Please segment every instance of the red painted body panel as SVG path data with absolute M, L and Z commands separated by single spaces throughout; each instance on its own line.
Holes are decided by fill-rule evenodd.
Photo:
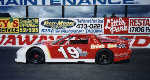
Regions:
M 97 36 L 93 34 L 72 34 L 67 36 L 63 38 L 62 38 L 55 42 L 46 44 L 48 48 L 50 53 L 49 53 L 52 59 L 95 59 L 96 53 L 100 50 L 104 48 L 106 48 L 113 52 L 114 57 L 114 61 L 117 61 L 129 59 L 132 52 L 129 48 L 128 42 L 130 42 L 126 40 L 122 40 L 117 37 L 105 37 Z M 124 48 L 119 48 L 118 45 L 120 44 L 124 44 L 127 46 Z

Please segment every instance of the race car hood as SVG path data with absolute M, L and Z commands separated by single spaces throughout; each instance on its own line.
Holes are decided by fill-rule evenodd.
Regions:
M 120 39 L 120 37 L 116 36 L 98 36 L 99 40 L 103 43 L 128 43 L 128 40 Z
M 99 38 L 99 40 L 103 43 L 113 43 L 118 41 L 108 38 Z
M 108 36 L 108 38 L 116 40 L 118 42 L 126 43 L 130 43 L 131 40 L 125 37 L 121 36 Z

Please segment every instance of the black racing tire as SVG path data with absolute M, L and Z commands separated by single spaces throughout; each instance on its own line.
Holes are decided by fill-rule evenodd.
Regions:
M 36 48 L 32 48 L 27 51 L 26 58 L 26 63 L 33 64 L 41 64 L 45 63 L 45 56 L 43 50 L 40 49 L 40 48 L 34 47 Z
M 113 62 L 113 54 L 109 51 L 99 51 L 96 55 L 95 62 L 98 64 L 103 65 L 112 64 Z

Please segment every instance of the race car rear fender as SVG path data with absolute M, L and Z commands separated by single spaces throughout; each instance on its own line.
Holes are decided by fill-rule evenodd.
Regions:
M 96 53 L 95 58 L 95 61 L 97 56 L 96 55 L 101 54 L 103 52 L 107 52 L 112 55 L 113 61 L 114 59 L 114 55 L 113 51 L 107 48 L 101 48 L 103 49 L 99 49 Z

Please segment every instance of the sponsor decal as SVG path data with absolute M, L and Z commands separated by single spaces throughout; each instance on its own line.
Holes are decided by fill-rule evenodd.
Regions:
M 28 34 L 24 35 L 20 35 L 6 34 L 1 34 L 0 37 L 0 46 L 20 46 L 31 45 L 39 42 L 48 41 L 54 41 L 66 35 L 26 35 Z M 146 36 L 123 36 L 131 40 L 130 45 L 131 48 L 150 48 L 150 36 L 144 35 Z M 91 44 L 91 49 L 97 48 L 101 48 L 106 47 L 102 45 L 98 45 L 94 44 L 92 46 Z M 112 34 L 111 37 L 113 37 Z
M 105 48 L 105 45 L 101 44 L 102 45 L 96 44 L 92 44 L 91 47 L 91 49 L 94 49 Z
M 42 20 L 41 25 L 48 28 L 59 29 L 70 28 L 76 25 L 76 22 L 72 21 L 74 20 L 65 19 L 48 19 L 43 21 Z
M 122 18 L 116 17 L 114 18 L 105 18 L 104 27 L 104 33 L 107 34 L 127 34 L 128 32 L 128 18 Z
M 129 5 L 136 4 L 140 3 L 139 2 L 137 3 L 136 0 L 0 0 L 0 4 L 1 6 L 5 6 L 6 4 L 6 6 L 10 5 L 8 6 L 21 5 L 19 6 L 24 5 L 57 5 L 55 6 L 60 5 L 73 5 L 71 6 L 80 5 L 124 5 L 131 4 Z
M 109 44 L 108 43 L 107 48 L 116 48 L 117 46 L 117 44 Z
M 86 51 L 84 51 L 78 47 L 75 49 L 79 52 L 79 56 L 87 56 L 88 54 L 88 52 Z
M 116 57 L 122 57 L 129 56 L 128 53 L 128 52 L 124 53 L 115 54 Z
M 129 31 L 128 32 L 133 34 L 138 33 L 138 34 L 142 33 L 146 33 L 144 34 L 149 33 L 150 33 L 150 18 L 129 18 Z
M 19 32 L 22 33 L 38 33 L 39 31 L 39 22 L 38 18 L 20 18 L 19 21 L 20 23 L 19 28 Z
M 8 34 L 9 33 L 19 33 L 19 19 L 15 18 L 0 18 L 0 33 L 4 33 Z

